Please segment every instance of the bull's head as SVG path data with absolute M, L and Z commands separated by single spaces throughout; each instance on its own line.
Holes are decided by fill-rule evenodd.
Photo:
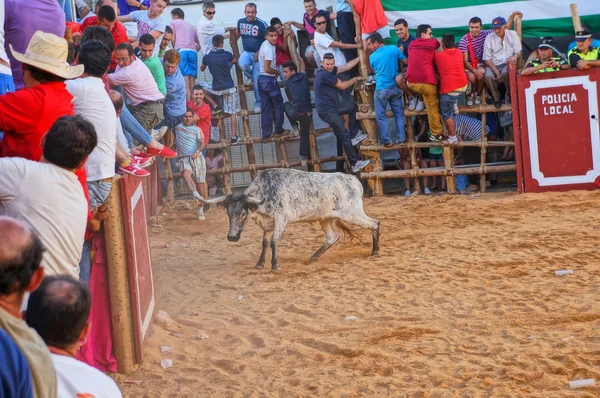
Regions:
M 231 194 L 229 195 L 209 200 L 199 199 L 204 202 L 211 204 L 217 204 L 225 209 L 228 215 L 230 223 L 229 233 L 227 237 L 229 241 L 235 242 L 239 241 L 242 232 L 245 226 L 250 211 L 256 211 L 257 208 L 265 202 L 241 193 L 236 195 Z

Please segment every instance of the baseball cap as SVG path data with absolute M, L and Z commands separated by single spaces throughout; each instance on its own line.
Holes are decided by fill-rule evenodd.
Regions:
M 500 28 L 505 25 L 506 25 L 506 21 L 503 17 L 499 16 L 495 18 L 494 18 L 492 22 L 492 28 Z
M 579 31 L 576 32 L 575 39 L 577 41 L 583 41 L 591 37 L 592 36 L 590 31 L 586 29 Z
M 543 37 L 541 42 L 538 46 L 539 49 L 545 48 L 550 49 L 554 46 L 554 42 L 552 37 Z

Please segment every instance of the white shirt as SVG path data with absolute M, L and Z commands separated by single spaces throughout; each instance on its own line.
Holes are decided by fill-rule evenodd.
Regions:
M 5 47 L 5 41 L 4 37 L 5 33 L 4 29 L 5 13 L 5 4 L 4 0 L 0 0 L 0 59 L 10 65 L 10 63 Z M 4 74 L 7 75 L 12 76 L 12 72 L 10 66 L 0 65 L 0 74 Z
M 1 158 L 0 163 L 0 215 L 6 215 L 28 223 L 40 238 L 46 250 L 43 255 L 42 264 L 47 275 L 70 275 L 79 280 L 79 264 L 81 257 L 87 223 L 88 204 L 76 175 L 72 172 L 51 164 L 36 162 L 20 158 Z
M 198 23 L 197 28 L 200 46 L 202 51 L 204 55 L 208 54 L 213 48 L 212 42 L 212 38 L 217 34 L 222 35 L 226 34 L 224 28 L 220 28 L 214 25 L 213 21 L 208 19 L 202 14 Z
M 504 39 L 502 39 L 494 33 L 489 34 L 486 38 L 484 43 L 483 60 L 491 60 L 494 65 L 501 65 L 506 64 L 511 56 L 516 56 L 521 52 L 522 48 L 520 39 L 515 31 L 506 29 Z
M 92 76 L 65 81 L 67 89 L 73 96 L 73 102 L 75 113 L 83 117 L 94 125 L 98 139 L 98 143 L 86 162 L 87 181 L 97 181 L 115 176 L 115 160 L 117 137 L 117 118 L 113 105 L 101 79 Z
M 73 398 L 81 396 L 92 396 L 96 398 L 122 398 L 122 394 L 114 380 L 100 371 L 74 358 L 55 354 L 51 354 L 56 372 L 58 391 L 58 398 Z
M 139 40 L 143 34 L 150 34 L 154 30 L 162 33 L 155 41 L 155 46 L 154 55 L 158 55 L 159 50 L 166 27 L 166 23 L 164 19 L 160 16 L 153 19 L 150 19 L 148 15 L 150 11 L 146 10 L 134 11 L 129 14 L 131 21 L 137 22 L 137 26 L 138 30 L 137 39 Z
M 314 40 L 315 48 L 319 55 L 322 61 L 324 55 L 327 53 L 333 53 L 335 61 L 335 66 L 344 66 L 347 62 L 342 52 L 339 48 L 329 47 L 334 40 L 328 33 L 322 34 L 315 30 L 314 36 Z
M 265 66 L 264 68 L 265 61 L 270 61 L 271 68 L 276 69 L 276 47 L 270 43 L 266 39 L 262 44 L 259 50 L 258 56 L 258 60 L 260 68 L 260 75 L 276 77 L 276 74 L 272 74 L 265 72 Z

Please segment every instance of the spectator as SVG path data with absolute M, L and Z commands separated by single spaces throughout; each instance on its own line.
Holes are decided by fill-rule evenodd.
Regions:
M 202 60 L 201 71 L 205 71 L 207 66 L 213 78 L 212 83 L 204 83 L 206 89 L 210 94 L 218 96 L 220 105 L 217 109 L 221 109 L 231 117 L 231 143 L 236 145 L 239 141 L 237 131 L 238 94 L 236 90 L 234 82 L 231 76 L 231 70 L 233 66 L 237 61 L 231 53 L 223 49 L 224 39 L 223 35 L 214 35 L 212 41 L 213 47 L 209 53 L 205 55 Z M 205 135 L 205 142 L 208 142 L 208 136 Z M 205 130 L 205 134 L 208 134 Z
M 172 21 L 170 26 L 173 31 L 173 48 L 179 52 L 181 57 L 181 61 L 179 66 L 186 82 L 186 100 L 190 101 L 192 97 L 192 91 L 198 72 L 198 52 L 200 48 L 197 31 L 193 25 L 184 20 L 185 15 L 181 8 L 176 8 L 171 11 Z
M 277 79 L 279 72 L 276 63 L 276 50 L 275 45 L 277 38 L 277 30 L 272 26 L 267 28 L 266 39 L 261 46 L 259 52 L 258 56 L 260 68 L 260 75 L 258 79 L 259 94 L 263 107 L 261 116 L 262 132 L 262 138 L 269 138 L 274 132 L 276 136 L 283 135 L 283 99 Z
M 4 397 L 12 397 L 33 398 L 33 386 L 30 369 L 26 358 L 7 333 L 0 329 L 0 356 L 3 360 L 3 365 L 0 369 L 0 394 Z
M 338 28 L 338 33 L 340 41 L 347 44 L 354 44 L 356 35 L 356 27 L 352 10 L 349 4 L 344 0 L 335 0 L 335 10 Z M 355 59 L 358 55 L 356 49 L 346 49 L 342 51 L 346 59 Z
M 600 47 L 600 39 L 592 38 L 591 48 L 592 47 Z M 574 40 L 568 45 L 567 50 L 567 52 L 571 51 L 572 49 L 576 47 L 576 40 Z M 582 31 L 587 31 L 591 32 L 591 31 L 590 27 L 586 25 L 582 25 Z
M 316 27 L 314 21 L 314 17 L 318 14 L 325 15 L 327 21 L 337 19 L 337 13 L 330 13 L 324 10 L 318 10 L 315 0 L 304 0 L 304 7 L 306 12 L 303 16 L 303 24 L 293 21 L 286 22 L 285 24 L 293 24 L 297 29 L 305 31 L 310 35 L 314 35 L 316 31 Z M 305 57 L 309 63 L 314 66 L 319 66 L 315 56 L 316 48 L 312 44 L 305 49 Z M 352 41 L 354 41 L 355 34 L 354 32 Z
M 246 17 L 238 20 L 237 25 L 238 33 L 242 39 L 243 50 L 239 60 L 239 65 L 247 77 L 252 79 L 254 88 L 255 104 L 254 113 L 261 113 L 262 102 L 259 92 L 258 78 L 261 72 L 261 66 L 259 65 L 258 54 L 262 44 L 265 41 L 267 26 L 266 22 L 257 17 L 257 6 L 253 3 L 248 3 L 245 7 L 245 13 Z
M 459 42 L 458 48 L 463 54 L 464 65 L 468 79 L 474 89 L 471 94 L 466 97 L 466 104 L 470 107 L 481 104 L 485 70 L 485 64 L 483 58 L 484 43 L 487 36 L 493 33 L 493 30 L 482 30 L 482 20 L 478 17 L 474 17 L 469 20 L 469 33 L 463 36 Z M 506 25 L 509 30 L 512 26 L 515 16 L 522 17 L 522 13 L 517 11 L 510 14 Z
M 440 78 L 440 85 L 439 89 L 440 95 L 440 111 L 445 123 L 448 134 L 448 143 L 455 144 L 458 140 L 455 133 L 453 118 L 454 114 L 459 112 L 457 107 L 458 96 L 462 95 L 468 88 L 468 81 L 464 69 L 464 63 L 462 54 L 456 47 L 455 39 L 454 35 L 447 34 L 442 37 L 443 51 L 435 53 L 435 61 Z
M 193 91 L 193 100 L 186 103 L 187 108 L 193 110 L 193 121 L 200 130 L 203 135 L 204 141 L 206 143 L 210 141 L 211 125 L 211 111 L 209 105 L 204 101 L 206 94 L 204 88 L 199 85 L 195 85 Z
M 166 80 L 167 95 L 165 96 L 164 107 L 164 119 L 157 127 L 167 126 L 171 130 L 182 122 L 186 109 L 186 92 L 185 81 L 179 68 L 180 56 L 178 52 L 174 50 L 168 50 L 165 54 L 163 63 Z
M 120 16 L 126 16 L 133 12 L 144 10 L 148 10 L 150 6 L 150 0 L 116 0 L 117 4 L 117 8 L 116 10 Z M 137 37 L 138 30 L 136 22 L 129 21 L 124 23 L 124 25 L 126 28 L 128 37 L 134 38 Z M 106 0 L 99 0 L 98 4 L 108 1 Z
M 180 157 L 178 164 L 188 187 L 197 200 L 208 199 L 208 188 L 206 182 L 206 164 L 204 158 L 201 153 L 206 146 L 202 132 L 193 122 L 194 113 L 191 109 L 187 109 L 184 115 L 183 123 L 178 125 L 175 129 L 175 138 L 177 151 Z M 198 216 L 200 220 L 205 220 L 203 205 L 199 206 Z M 194 177 L 195 181 L 191 178 Z
M 76 0 L 76 5 L 77 13 L 80 19 L 78 23 L 83 24 L 87 19 L 96 15 L 91 10 L 89 5 L 83 0 Z
M 161 16 L 164 10 L 168 4 L 170 0 L 151 0 L 149 9 L 130 12 L 128 15 L 121 15 L 117 17 L 118 21 L 123 22 L 128 22 L 132 21 L 137 23 L 137 41 L 144 34 L 150 33 L 154 37 L 156 42 L 155 53 L 158 54 L 158 50 L 162 40 L 162 37 L 165 32 L 166 24 L 164 20 Z
M 4 42 L 5 40 L 3 28 L 0 37 L 0 95 L 15 91 L 15 87 L 13 79 L 8 56 L 5 47 Z M 0 26 L 4 27 L 5 12 L 4 5 L 4 1 L 0 0 Z M 0 141 L 2 137 L 2 133 L 0 133 Z
M 313 21 L 316 27 L 316 30 L 314 34 L 315 47 L 321 59 L 323 59 L 326 53 L 330 53 L 334 55 L 335 63 L 335 67 L 345 66 L 347 61 L 340 49 L 356 49 L 361 48 L 361 43 L 353 44 L 347 44 L 336 41 L 327 33 L 327 19 L 325 13 L 319 13 L 313 17 Z
M 423 24 L 418 26 L 416 33 L 417 39 L 410 43 L 409 49 L 410 55 L 408 59 L 408 68 L 406 76 L 409 88 L 413 91 L 423 96 L 423 101 L 427 111 L 428 120 L 433 140 L 438 141 L 442 141 L 442 128 L 439 111 L 439 101 L 437 85 L 437 79 L 434 66 L 434 54 L 441 44 L 433 37 L 431 26 Z
M 498 83 L 503 81 L 506 91 L 506 97 L 508 102 L 510 87 L 508 73 L 508 66 L 514 67 L 520 54 L 522 49 L 520 39 L 516 32 L 507 29 L 506 20 L 502 17 L 496 17 L 493 21 L 492 27 L 495 32 L 488 35 L 485 40 L 484 45 L 483 59 L 486 66 L 486 71 L 484 76 L 484 80 L 491 93 L 496 108 L 500 108 L 502 104 L 502 100 L 498 88 Z
M 40 240 L 33 231 L 21 222 L 6 216 L 0 216 L 0 330 L 6 332 L 27 359 L 31 375 L 35 397 L 57 398 L 57 381 L 50 353 L 40 336 L 21 319 L 21 308 L 26 295 L 38 288 L 44 277 L 44 270 L 40 266 L 44 249 Z M 10 364 L 6 362 L 6 358 L 3 356 L 2 374 Z M 19 395 L 6 395 L 12 398 Z
M 139 42 L 140 54 L 142 62 L 148 67 L 159 90 L 165 97 L 167 93 L 166 88 L 166 79 L 163 64 L 155 53 L 155 40 L 151 34 L 145 34 L 140 37 Z
M 482 124 L 480 120 L 470 117 L 462 115 L 453 115 L 455 130 L 459 141 L 480 141 L 482 138 Z M 490 139 L 491 132 L 490 128 L 486 125 L 485 129 L 486 135 Z
M 292 60 L 287 43 L 287 36 L 294 34 L 290 29 L 284 30 L 282 22 L 279 18 L 274 17 L 270 21 L 271 26 L 275 27 L 277 31 L 277 40 L 275 45 L 276 49 L 276 63 L 279 68 L 280 76 L 282 73 L 281 65 Z
M 102 396 L 120 398 L 122 394 L 113 379 L 96 369 L 77 359 L 77 353 L 80 347 L 87 341 L 91 328 L 91 324 L 88 320 L 90 314 L 92 297 L 89 290 L 84 284 L 69 276 L 51 276 L 44 279 L 37 290 L 31 294 L 26 315 L 26 323 L 37 332 L 48 346 L 57 376 L 59 397 L 84 397 Z
M 552 37 L 544 37 L 538 47 L 537 53 L 539 54 L 539 58 L 533 60 L 526 65 L 521 72 L 522 77 L 523 76 L 531 75 L 535 73 L 554 72 L 563 69 L 571 69 L 567 62 L 560 57 L 552 57 L 553 53 L 554 42 Z
M 166 52 L 168 50 L 172 48 L 173 32 L 170 26 L 166 25 L 165 31 L 161 41 L 160 46 L 158 53 L 158 58 L 163 59 Z
M 581 70 L 585 70 L 593 67 L 600 66 L 600 55 L 599 57 L 600 48 L 591 46 L 592 42 L 591 34 L 589 30 L 577 31 L 575 37 L 576 47 L 570 50 L 568 54 L 569 63 L 574 68 Z
M 385 39 L 389 38 L 390 34 L 386 17 L 380 0 L 346 0 L 349 5 L 355 10 L 355 25 L 360 22 L 363 42 L 363 47 L 367 59 L 370 55 L 365 40 L 373 33 L 378 33 Z M 374 81 L 374 78 L 369 78 L 366 83 Z
M 283 72 L 285 79 L 285 87 L 290 97 L 290 102 L 284 103 L 283 109 L 289 120 L 294 131 L 294 135 L 300 135 L 300 141 L 299 156 L 304 166 L 310 157 L 309 142 L 309 136 L 312 119 L 312 105 L 307 74 L 302 72 L 298 73 L 296 64 L 291 61 L 283 64 Z
M 81 24 L 81 30 L 83 33 L 88 26 L 101 26 L 108 30 L 112 35 L 114 46 L 116 46 L 121 43 L 128 43 L 128 39 L 126 29 L 120 22 L 116 21 L 116 14 L 113 7 L 107 5 L 101 7 L 98 11 L 98 15 L 89 17 Z M 111 63 L 109 67 L 109 71 L 114 71 L 117 65 L 113 54 Z
M 25 87 L 21 62 L 13 56 L 13 51 L 20 53 L 25 53 L 31 39 L 37 31 L 48 33 L 63 38 L 65 31 L 65 14 L 56 0 L 41 0 L 33 1 L 11 0 L 4 0 L 5 8 L 4 31 L 5 49 L 8 54 L 9 61 L 16 90 L 19 90 Z M 13 49 L 9 53 L 9 45 Z
M 369 60 L 376 77 L 375 105 L 376 119 L 378 124 L 381 144 L 385 146 L 391 146 L 393 141 L 389 132 L 386 111 L 389 103 L 392 110 L 395 120 L 398 142 L 402 143 L 406 141 L 404 113 L 402 105 L 403 99 L 403 95 L 396 84 L 395 79 L 398 74 L 398 66 L 400 61 L 406 62 L 406 58 L 402 52 L 397 46 L 384 46 L 384 38 L 377 32 L 369 35 L 366 41 L 370 52 L 372 52 Z
M 207 148 L 207 154 L 205 160 L 207 166 L 207 170 L 217 170 L 223 168 L 223 164 L 224 164 L 220 149 L 215 149 Z M 216 195 L 217 189 L 221 189 L 222 193 L 225 194 L 224 182 L 223 178 L 223 174 L 207 174 L 207 183 L 209 187 L 209 195 Z
M 40 162 L 19 158 L 0 158 L 0 213 L 25 221 L 36 231 L 47 250 L 44 254 L 42 265 L 48 275 L 65 274 L 78 278 L 88 210 L 88 204 L 74 171 L 83 165 L 97 143 L 97 137 L 92 124 L 80 117 L 67 116 L 59 119 L 51 128 L 44 138 L 43 156 Z
M 76 51 L 78 53 L 80 45 L 85 42 L 92 40 L 99 40 L 107 46 L 111 52 L 113 59 L 115 52 L 115 46 L 113 38 L 110 32 L 106 28 L 99 26 L 89 26 L 84 32 L 82 36 L 80 44 L 77 46 Z M 104 84 L 107 93 L 110 89 L 110 85 L 107 74 L 104 74 L 101 78 Z M 74 63 L 76 60 L 77 53 L 72 61 Z
M 427 142 L 429 136 L 428 132 L 429 128 L 426 116 L 415 116 L 415 126 L 417 134 L 415 138 L 415 142 Z M 400 157 L 396 163 L 396 166 L 400 169 L 408 170 L 412 169 L 411 156 L 410 152 L 408 148 L 403 148 L 398 150 Z M 423 155 L 423 149 L 419 148 L 414 148 L 415 161 L 420 169 L 429 167 L 428 160 Z M 403 196 L 408 197 L 412 196 L 411 187 L 411 178 L 405 176 L 404 181 L 405 191 Z M 425 176 L 423 178 L 423 194 L 428 195 L 432 193 L 429 187 L 429 178 Z M 434 187 L 435 185 L 435 176 L 434 178 Z M 424 151 L 428 151 L 426 148 Z M 435 165 L 430 167 L 436 167 Z
M 398 37 L 397 47 L 402 51 L 404 56 L 408 59 L 408 51 L 410 43 L 417 39 L 413 35 L 409 33 L 407 20 L 403 19 L 398 19 L 395 23 L 395 30 Z M 405 72 L 397 75 L 396 80 L 396 84 L 403 92 L 407 94 L 409 101 L 408 110 L 420 112 L 426 109 L 424 103 L 420 100 L 419 96 L 408 87 Z
M 220 35 L 225 36 L 227 32 L 235 31 L 236 28 L 232 27 L 222 28 L 216 27 L 213 22 L 214 17 L 216 13 L 215 6 L 213 2 L 208 1 L 203 3 L 203 14 L 198 23 L 197 29 L 199 38 L 199 42 L 203 55 L 207 55 L 212 49 L 212 40 L 215 35 Z
M 345 90 L 357 83 L 357 77 L 352 78 L 347 81 L 341 81 L 337 76 L 338 73 L 342 73 L 353 68 L 358 63 L 358 59 L 353 60 L 344 66 L 336 67 L 334 55 L 330 53 L 326 53 L 323 58 L 323 67 L 317 71 L 314 84 L 316 109 L 320 118 L 330 126 L 338 139 L 341 143 L 354 173 L 357 173 L 371 162 L 368 160 L 359 160 L 355 146 L 367 137 L 363 134 L 352 137 L 345 125 L 341 114 L 338 110 L 338 91 Z M 349 113 L 350 125 L 356 124 L 356 106 L 354 103 L 354 110 Z

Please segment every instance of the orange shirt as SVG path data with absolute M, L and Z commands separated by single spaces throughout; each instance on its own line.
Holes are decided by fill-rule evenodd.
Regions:
M 377 30 L 387 26 L 388 23 L 380 0 L 353 0 L 353 4 L 356 11 L 359 15 L 361 19 L 361 30 L 362 34 L 368 34 L 376 32 Z

